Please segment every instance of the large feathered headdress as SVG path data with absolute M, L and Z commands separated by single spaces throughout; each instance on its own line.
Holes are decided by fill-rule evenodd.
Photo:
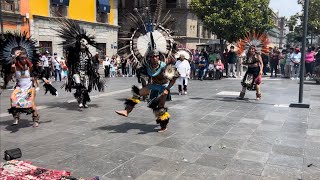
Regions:
M 187 48 L 178 48 L 177 52 L 175 53 L 175 57 L 176 59 L 180 58 L 181 54 L 182 55 L 184 56 L 186 60 L 192 61 L 193 59 L 193 53 Z
M 174 41 L 172 37 L 171 38 L 172 31 L 166 28 L 167 25 L 169 25 L 171 17 L 168 12 L 165 16 L 161 17 L 162 5 L 162 1 L 158 0 L 156 8 L 153 14 L 148 0 L 146 5 L 145 3 L 141 11 L 135 8 L 133 13 L 129 12 L 127 14 L 126 21 L 130 28 L 131 27 L 131 32 L 126 32 L 122 31 L 119 35 L 120 47 L 118 52 L 123 54 L 127 54 L 127 58 L 135 59 L 141 62 L 145 59 L 149 52 L 156 52 L 161 54 L 166 58 L 170 56 L 174 47 Z
M 88 43 L 90 45 L 96 48 L 97 46 L 95 39 L 94 41 L 95 37 L 92 35 L 88 34 L 86 30 L 80 27 L 79 23 L 73 20 L 65 18 L 55 18 L 53 21 L 57 24 L 59 28 L 53 28 L 57 33 L 58 31 L 58 36 L 64 40 L 63 42 L 58 45 L 63 45 L 66 49 L 71 48 L 78 48 L 76 47 L 81 45 L 80 44 L 81 39 L 85 39 Z
M 238 50 L 238 54 L 242 54 L 245 52 L 247 52 L 250 46 L 255 46 L 257 51 L 257 52 L 261 53 L 266 54 L 269 52 L 268 47 L 269 41 L 266 34 L 260 34 L 255 32 L 253 33 L 248 33 L 244 38 L 239 40 L 237 43 Z
M 36 45 L 38 43 L 35 39 L 28 37 L 26 32 L 20 33 L 21 32 L 10 33 L 12 32 L 8 32 L 4 34 L 4 39 L 1 40 L 0 47 L 0 59 L 1 63 L 6 64 L 11 64 L 13 61 L 13 56 L 17 50 L 23 51 L 27 53 L 28 58 L 33 62 L 38 62 L 39 58 L 36 54 L 38 49 Z

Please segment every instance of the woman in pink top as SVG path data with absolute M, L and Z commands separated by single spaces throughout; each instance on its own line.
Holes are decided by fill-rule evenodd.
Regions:
M 315 59 L 315 54 L 310 47 L 309 49 L 308 47 L 308 50 L 306 54 L 305 67 L 306 68 L 307 80 L 309 79 L 312 74 L 313 64 L 313 63 Z
M 218 56 L 215 63 L 214 63 L 216 71 L 215 78 L 216 80 L 220 80 L 223 74 L 222 74 L 224 69 L 224 65 Z

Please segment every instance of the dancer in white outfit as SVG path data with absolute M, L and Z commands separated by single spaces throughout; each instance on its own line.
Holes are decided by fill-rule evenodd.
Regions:
M 188 80 L 190 77 L 190 72 L 191 68 L 189 62 L 184 58 L 186 57 L 182 54 L 181 54 L 178 61 L 176 62 L 176 66 L 178 73 L 179 71 L 180 76 L 177 80 L 177 82 L 179 90 L 179 95 L 184 94 L 186 95 L 187 94 L 187 90 Z M 183 91 L 185 92 L 182 92 L 182 88 L 183 86 Z

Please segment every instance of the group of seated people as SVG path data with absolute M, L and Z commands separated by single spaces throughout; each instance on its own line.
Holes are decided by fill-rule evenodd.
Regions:
M 208 77 L 211 79 L 219 80 L 222 78 L 224 69 L 224 65 L 219 57 L 216 60 L 209 63 L 208 62 L 205 58 L 205 57 L 202 56 L 200 59 L 199 64 L 195 64 L 193 72 L 191 72 L 193 76 L 194 77 L 198 77 L 198 80 L 202 80 L 201 81 Z

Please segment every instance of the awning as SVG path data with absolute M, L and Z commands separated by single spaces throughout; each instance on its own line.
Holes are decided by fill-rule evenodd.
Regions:
M 110 4 L 109 0 L 97 0 L 98 6 L 97 5 L 98 11 L 98 12 L 103 13 L 110 13 Z
M 51 4 L 54 5 L 69 6 L 69 0 L 51 0 Z

